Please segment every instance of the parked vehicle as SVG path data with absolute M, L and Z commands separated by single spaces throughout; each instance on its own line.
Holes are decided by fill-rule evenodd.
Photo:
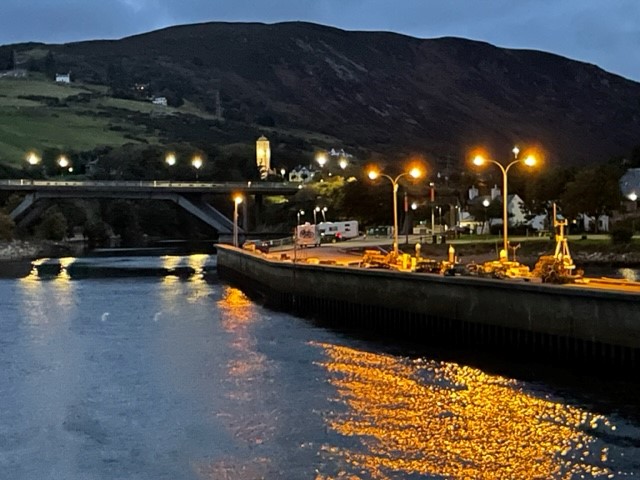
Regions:
M 309 223 L 304 223 L 306 224 L 296 226 L 296 244 L 299 246 L 319 246 L 321 242 L 321 238 L 316 226 Z
M 359 236 L 358 223 L 355 219 L 350 221 L 332 222 L 321 222 L 316 226 L 320 236 L 327 236 L 345 240 Z

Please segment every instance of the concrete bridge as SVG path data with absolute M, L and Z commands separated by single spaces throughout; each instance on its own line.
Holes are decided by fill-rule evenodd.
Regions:
M 228 195 L 239 193 L 245 196 L 255 196 L 256 204 L 260 205 L 262 196 L 267 195 L 294 195 L 299 189 L 298 184 L 260 181 L 214 183 L 208 182 L 179 182 L 162 180 L 144 181 L 83 181 L 13 179 L 0 181 L 0 191 L 12 191 L 26 194 L 22 202 L 10 213 L 10 217 L 21 227 L 28 225 L 40 215 L 46 206 L 46 199 L 78 199 L 82 198 L 103 199 L 150 199 L 172 201 L 213 228 L 221 235 L 232 235 L 233 222 L 216 209 L 204 201 L 203 196 L 213 194 Z M 247 215 L 243 215 L 245 231 Z

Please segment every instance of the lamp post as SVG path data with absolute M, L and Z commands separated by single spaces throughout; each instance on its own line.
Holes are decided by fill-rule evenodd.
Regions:
M 315 159 L 321 168 L 328 162 L 327 154 L 323 151 L 316 153 Z
M 489 230 L 487 210 L 490 204 L 490 202 L 489 200 L 485 198 L 482 203 L 485 208 L 485 222 L 483 226 L 483 232 L 485 228 L 488 230 Z M 488 232 L 485 232 L 485 236 L 487 233 Z
M 318 224 L 317 223 L 317 213 L 321 211 L 321 208 L 318 206 L 316 206 L 313 211 L 314 221 L 314 225 Z
M 435 184 L 434 182 L 430 182 L 429 187 L 430 185 L 430 191 L 431 213 L 431 236 L 435 235 L 435 217 L 434 212 L 435 190 Z
M 300 224 L 301 216 L 303 216 L 305 214 L 304 210 L 299 210 L 297 213 L 297 226 L 301 225 Z
M 29 165 L 34 166 L 40 163 L 41 159 L 35 152 L 28 152 L 26 159 L 28 164 L 29 162 Z
M 323 219 L 323 222 L 326 223 L 326 215 L 325 215 L 328 210 L 328 209 L 326 206 L 322 208 L 321 211 Z
M 165 161 L 168 166 L 174 166 L 176 163 L 176 155 L 173 153 L 168 153 L 165 157 Z
M 508 256 L 508 210 L 507 205 L 508 195 L 507 191 L 508 187 L 508 170 L 514 165 L 521 162 L 530 167 L 534 166 L 536 163 L 536 158 L 531 155 L 528 156 L 524 159 L 519 159 L 518 157 L 520 150 L 516 145 L 512 150 L 515 159 L 505 166 L 495 160 L 486 158 L 481 155 L 478 155 L 473 159 L 473 163 L 478 166 L 481 166 L 487 162 L 497 165 L 501 170 L 503 177 L 503 247 L 504 251 Z
M 199 156 L 195 156 L 192 160 L 192 165 L 195 169 L 196 173 L 196 180 L 198 180 L 199 173 L 199 169 L 201 168 L 203 164 L 203 159 Z
M 239 205 L 243 202 L 243 198 L 241 194 L 237 194 L 233 197 L 234 205 L 233 228 L 233 246 L 237 248 L 239 244 L 238 239 L 238 209 Z
M 66 156 L 62 155 L 58 158 L 57 163 L 58 165 L 61 169 L 61 176 L 64 177 L 65 169 L 69 168 L 70 162 Z
M 368 176 L 372 181 L 379 177 L 383 177 L 389 180 L 392 184 L 393 196 L 393 207 L 394 231 L 393 229 L 394 236 L 393 249 L 395 254 L 398 255 L 398 225 L 397 202 L 398 181 L 402 177 L 408 175 L 415 179 L 419 178 L 422 174 L 419 168 L 414 168 L 409 172 L 405 172 L 400 174 L 394 178 L 388 175 L 382 173 L 376 170 L 371 170 L 368 172 Z

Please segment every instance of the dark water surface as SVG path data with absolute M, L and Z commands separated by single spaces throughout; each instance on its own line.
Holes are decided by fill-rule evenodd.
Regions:
M 501 375 L 467 364 L 362 339 L 326 329 L 290 315 L 264 309 L 231 286 L 194 277 L 70 279 L 63 274 L 47 281 L 34 277 L 0 280 L 0 479 L 507 479 L 635 478 L 640 475 L 640 420 L 635 416 L 640 400 L 628 393 L 638 388 L 634 381 L 610 383 L 586 376 L 584 390 L 519 374 Z M 128 260 L 138 265 L 190 265 L 197 269 L 212 259 L 204 256 Z M 614 386 L 622 392 L 619 403 Z

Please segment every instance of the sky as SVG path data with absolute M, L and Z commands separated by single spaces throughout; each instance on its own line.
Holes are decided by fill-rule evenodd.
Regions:
M 608 71 L 640 82 L 640 0 L 0 0 L 0 44 L 36 41 L 55 43 L 100 39 L 114 39 L 176 25 L 214 21 L 271 23 L 300 20 L 338 27 L 347 30 L 391 31 L 421 38 L 452 36 L 485 41 L 500 47 L 539 50 L 594 64 Z

